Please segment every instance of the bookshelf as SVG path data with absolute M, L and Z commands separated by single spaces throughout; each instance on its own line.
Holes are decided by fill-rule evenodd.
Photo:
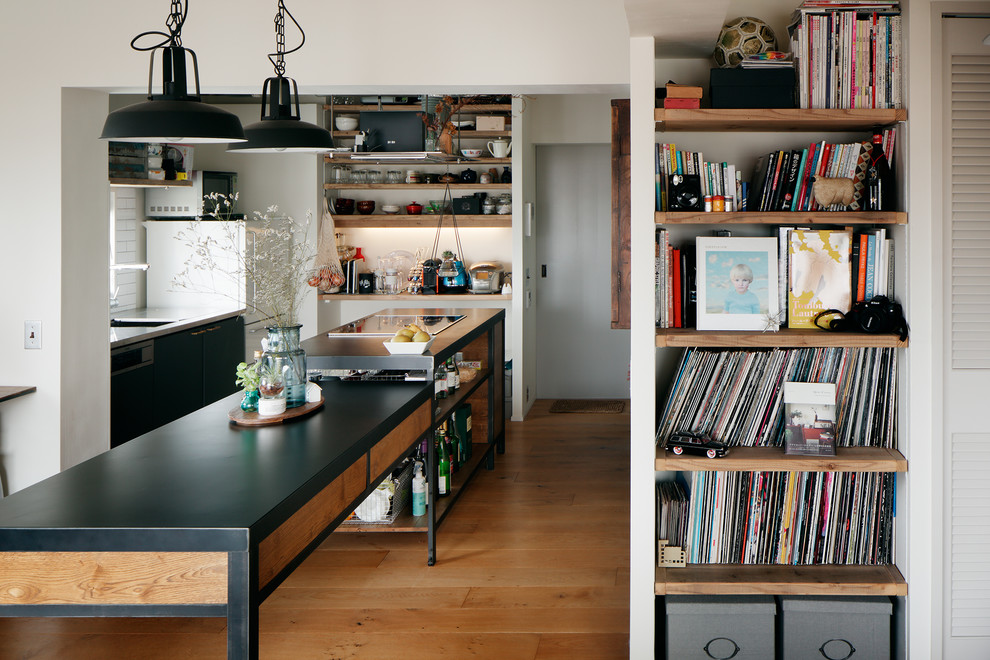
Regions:
M 907 584 L 897 565 L 790 565 L 690 564 L 684 568 L 656 568 L 654 594 L 792 594 L 815 595 L 875 595 L 906 596 Z M 825 110 L 789 109 L 783 110 L 655 109 L 655 131 L 707 133 L 744 132 L 764 133 L 770 149 L 775 133 L 808 132 L 812 133 L 863 132 L 906 121 L 906 110 Z M 723 472 L 907 472 L 907 460 L 898 450 L 879 447 L 838 447 L 834 457 L 787 456 L 780 447 L 732 447 L 728 456 L 718 459 L 687 455 L 675 456 L 657 447 L 654 468 L 658 472 L 718 471 Z M 846 347 L 851 348 L 906 348 L 909 342 L 896 336 L 785 329 L 776 332 L 708 331 L 656 328 L 655 333 L 656 349 L 699 347 L 733 349 Z M 908 221 L 906 212 L 746 212 L 720 213 L 656 211 L 654 225 L 677 228 L 680 239 L 707 230 L 707 225 L 732 225 L 744 231 L 766 232 L 778 225 L 804 225 L 838 227 L 857 225 L 904 227 Z M 669 383 L 660 380 L 656 389 L 661 398 Z

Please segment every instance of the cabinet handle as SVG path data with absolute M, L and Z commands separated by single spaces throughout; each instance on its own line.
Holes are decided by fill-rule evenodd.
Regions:
M 202 331 L 190 332 L 191 336 L 196 336 L 204 334 L 208 331 L 206 330 L 200 330 Z
M 205 332 L 212 332 L 220 329 L 220 325 L 216 326 L 206 329 Z

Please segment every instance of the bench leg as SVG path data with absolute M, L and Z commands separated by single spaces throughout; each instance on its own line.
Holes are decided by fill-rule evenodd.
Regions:
M 252 565 L 249 552 L 230 552 L 228 563 L 227 641 L 227 652 L 228 660 L 259 660 L 259 637 L 257 591 L 254 579 L 257 572 Z

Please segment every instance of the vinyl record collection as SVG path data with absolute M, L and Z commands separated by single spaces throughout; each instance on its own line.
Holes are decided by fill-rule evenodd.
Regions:
M 837 384 L 836 447 L 867 446 L 897 448 L 897 362 L 895 349 L 868 347 L 818 348 L 747 350 L 685 349 L 660 416 L 656 440 L 661 447 L 673 432 L 683 430 L 700 431 L 731 446 L 779 446 L 783 444 L 782 384 L 787 381 L 833 383 Z
M 872 565 L 892 563 L 894 551 L 894 495 L 897 473 L 849 472 L 694 472 L 691 498 L 688 505 L 675 497 L 661 497 L 665 491 L 658 486 L 660 516 L 665 522 L 660 539 L 666 530 L 679 530 L 686 524 L 686 536 L 681 537 L 690 563 L 791 564 L 849 564 Z
M 678 482 L 672 481 L 661 481 L 656 484 L 657 497 L 660 504 L 657 508 L 658 515 L 657 526 L 659 538 L 667 540 L 674 546 L 683 546 L 687 539 L 687 529 L 689 500 L 686 489 Z

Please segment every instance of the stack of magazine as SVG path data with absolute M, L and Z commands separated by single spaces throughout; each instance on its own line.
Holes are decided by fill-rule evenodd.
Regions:
M 895 349 L 871 347 L 831 347 L 819 348 L 749 350 L 685 349 L 661 412 L 656 439 L 661 447 L 674 432 L 685 430 L 703 432 L 731 446 L 784 446 L 784 415 L 783 386 L 785 382 L 835 383 L 836 387 L 835 434 L 834 445 L 838 447 L 861 446 L 897 448 L 897 362 Z
M 687 529 L 689 500 L 686 490 L 678 481 L 662 481 L 657 483 L 656 488 L 658 505 L 657 507 L 658 517 L 657 521 L 658 539 L 667 540 L 673 546 L 683 546 L 687 538 Z
M 792 564 L 850 564 L 873 565 L 891 563 L 894 551 L 894 495 L 897 473 L 851 472 L 695 472 L 689 506 L 685 547 L 688 563 Z

